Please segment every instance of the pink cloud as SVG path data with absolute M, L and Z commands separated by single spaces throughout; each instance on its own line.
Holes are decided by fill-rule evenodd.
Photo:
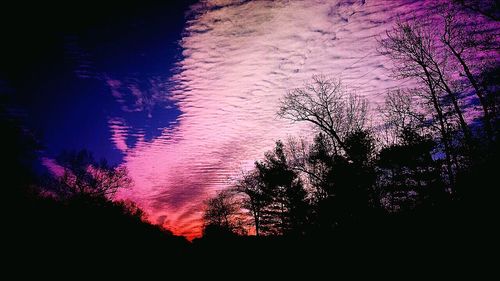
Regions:
M 126 126 L 125 125 L 123 120 L 119 118 L 111 118 L 108 122 L 109 127 L 112 135 L 111 140 L 117 149 L 124 153 L 128 150 L 128 147 L 126 143 L 126 139 L 128 134 L 128 127 Z
M 61 166 L 53 159 L 45 157 L 42 157 L 41 162 L 42 160 L 42 163 L 49 171 L 53 176 L 60 177 L 64 175 L 64 167 Z
M 289 135 L 311 135 L 311 129 L 303 124 L 293 124 L 275 117 L 279 100 L 286 91 L 300 86 L 315 74 L 323 74 L 342 78 L 344 83 L 369 99 L 373 110 L 383 101 L 383 94 L 388 89 L 407 84 L 411 86 L 411 81 L 395 81 L 390 76 L 390 63 L 377 53 L 377 38 L 389 28 L 397 17 L 418 13 L 432 1 L 239 1 L 205 1 L 193 6 L 194 17 L 188 22 L 181 42 L 184 58 L 178 64 L 178 73 L 167 82 L 176 85 L 170 93 L 156 91 L 175 102 L 181 112 L 176 124 L 166 124 L 161 136 L 149 141 L 140 140 L 133 148 L 127 148 L 124 137 L 127 131 L 122 123 L 114 121 L 110 126 L 116 148 L 126 152 L 124 161 L 136 184 L 134 188 L 126 191 L 120 195 L 136 201 L 149 212 L 152 221 L 161 222 L 176 233 L 193 237 L 200 234 L 203 201 L 217 190 L 227 188 L 242 169 L 247 169 L 268 150 L 273 146 L 275 140 L 284 139 Z M 114 82 L 107 81 L 113 89 L 120 86 Z

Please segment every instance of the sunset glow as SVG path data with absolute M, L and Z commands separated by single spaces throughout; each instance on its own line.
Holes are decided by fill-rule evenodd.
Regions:
M 369 101 L 369 123 L 376 128 L 381 124 L 379 108 L 384 103 L 384 94 L 399 87 L 413 87 L 417 81 L 410 79 L 396 79 L 392 73 L 393 63 L 379 51 L 379 41 L 397 21 L 421 15 L 437 15 L 436 5 L 443 1 L 324 0 L 288 1 L 200 0 L 158 9 L 130 10 L 128 16 L 104 15 L 100 21 L 61 31 L 38 50 L 41 58 L 27 58 L 24 67 L 35 74 L 35 82 L 5 80 L 6 89 L 15 89 L 20 93 L 21 107 L 30 117 L 30 125 L 43 131 L 44 150 L 42 164 L 56 176 L 62 173 L 55 160 L 60 150 L 88 148 L 95 153 L 96 158 L 105 157 L 112 163 L 126 168 L 134 183 L 128 188 L 119 190 L 116 198 L 134 201 L 146 212 L 149 221 L 191 239 L 201 236 L 205 201 L 219 191 L 232 187 L 239 176 L 253 167 L 255 161 L 263 158 L 265 152 L 273 148 L 276 141 L 300 136 L 311 141 L 315 131 L 308 123 L 295 123 L 277 117 L 280 101 L 287 92 L 301 87 L 316 74 L 339 79 L 353 91 Z M 474 61 L 480 63 L 498 55 L 494 50 L 474 53 Z M 470 98 L 466 117 L 469 122 L 481 113 Z M 493 30 L 500 28 L 498 21 L 488 26 Z
M 264 152 L 272 148 L 275 140 L 299 135 L 310 137 L 304 124 L 295 124 L 277 118 L 276 113 L 279 100 L 287 91 L 300 86 L 315 74 L 322 74 L 340 78 L 358 93 L 368 98 L 373 111 L 383 100 L 382 94 L 392 87 L 400 86 L 402 82 L 391 78 L 390 63 L 377 52 L 377 39 L 393 24 L 397 17 L 406 17 L 423 10 L 435 1 L 410 2 L 406 1 L 316 1 L 251 1 L 241 4 L 237 1 L 208 1 L 191 7 L 194 17 L 187 21 L 181 44 L 183 57 L 176 65 L 179 73 L 162 82 L 172 86 L 172 91 L 165 96 L 182 112 L 174 123 L 160 129 L 161 135 L 149 141 L 140 141 L 143 137 L 139 134 L 137 143 L 125 152 L 124 162 L 137 184 L 132 190 L 124 191 L 122 195 L 141 203 L 150 213 L 153 221 L 163 224 L 177 233 L 191 237 L 200 235 L 203 201 L 216 191 L 229 187 L 242 170 L 248 170 L 256 159 L 261 158 Z M 109 128 L 114 132 L 112 140 L 118 150 L 135 129 L 113 123 Z

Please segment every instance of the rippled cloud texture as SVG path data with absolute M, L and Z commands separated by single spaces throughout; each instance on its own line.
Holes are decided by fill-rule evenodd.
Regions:
M 132 147 L 127 146 L 125 140 L 132 130 L 121 119 L 110 119 L 109 124 L 115 146 L 125 153 L 125 162 L 135 182 L 135 187 L 122 193 L 123 197 L 138 201 L 151 215 L 152 220 L 168 227 L 176 233 L 192 237 L 200 234 L 200 219 L 204 200 L 216 191 L 227 187 L 232 176 L 251 166 L 254 160 L 261 158 L 264 152 L 272 147 L 275 140 L 286 139 L 287 135 L 308 135 L 308 129 L 299 124 L 291 124 L 276 117 L 278 101 L 287 90 L 300 86 L 315 74 L 323 74 L 342 78 L 345 83 L 370 99 L 372 109 L 379 102 L 387 88 L 398 86 L 401 82 L 390 79 L 390 66 L 376 51 L 378 37 L 395 22 L 396 17 L 417 12 L 430 2 L 382 1 L 229 1 L 203 1 L 193 7 L 180 44 L 183 49 L 183 58 L 178 65 L 178 73 L 167 83 L 175 85 L 168 98 L 178 106 L 181 113 L 176 123 L 166 125 L 160 136 L 147 141 L 137 135 L 138 142 Z M 108 81 L 112 87 L 121 86 L 115 81 Z M 113 93 L 120 98 L 120 93 Z

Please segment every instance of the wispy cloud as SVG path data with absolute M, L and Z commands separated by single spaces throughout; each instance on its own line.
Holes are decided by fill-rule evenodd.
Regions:
M 53 176 L 59 177 L 63 176 L 64 172 L 64 167 L 60 166 L 54 159 L 46 157 L 42 157 L 41 161 L 42 163 L 48 170 Z
M 141 79 L 129 77 L 124 80 L 114 79 L 104 74 L 104 79 L 111 92 L 112 95 L 119 104 L 124 112 L 145 112 L 149 118 L 151 118 L 153 109 L 157 106 L 169 107 L 170 98 L 165 93 L 167 89 L 167 84 L 157 77 L 150 77 L 146 79 Z
M 232 176 L 247 168 L 279 139 L 285 139 L 287 135 L 308 134 L 309 130 L 301 124 L 291 124 L 275 117 L 279 100 L 286 91 L 300 86 L 315 74 L 323 74 L 342 78 L 344 83 L 370 99 L 375 108 L 386 89 L 401 84 L 390 79 L 389 65 L 376 51 L 376 37 L 384 32 L 397 16 L 421 9 L 426 2 L 392 1 L 240 1 L 203 1 L 193 7 L 192 17 L 188 22 L 181 43 L 184 58 L 178 63 L 178 73 L 172 79 L 173 87 L 167 96 L 176 103 L 181 112 L 176 124 L 166 124 L 160 137 L 137 143 L 133 149 L 128 148 L 125 158 L 125 162 L 137 186 L 123 195 L 136 200 L 152 214 L 152 220 L 161 222 L 179 234 L 191 236 L 200 234 L 200 219 L 203 201 L 216 190 L 227 187 Z M 127 149 L 122 136 L 127 131 L 120 122 L 114 121 L 110 123 L 116 146 L 121 150 Z M 108 79 L 108 84 L 113 88 L 124 87 L 120 83 Z M 118 100 L 123 98 L 122 91 L 113 93 Z M 128 87 L 133 96 L 135 90 Z
M 110 129 L 111 133 L 111 140 L 117 149 L 124 153 L 126 153 L 128 149 L 128 146 L 126 142 L 126 139 L 129 133 L 128 128 L 125 124 L 124 120 L 120 118 L 112 118 L 108 121 L 108 125 Z

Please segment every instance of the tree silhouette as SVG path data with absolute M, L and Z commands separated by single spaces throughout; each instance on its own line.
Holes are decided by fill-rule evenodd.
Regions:
M 333 197 L 334 193 L 333 180 L 333 163 L 334 155 L 328 140 L 323 133 L 320 133 L 314 137 L 314 141 L 309 150 L 307 157 L 308 178 L 315 191 L 315 197 L 316 201 L 320 201 L 329 197 Z
M 253 222 L 256 236 L 260 235 L 262 231 L 261 228 L 262 228 L 261 223 L 265 218 L 265 212 L 266 208 L 270 203 L 272 198 L 269 197 L 264 191 L 264 187 L 260 177 L 258 173 L 254 170 L 243 175 L 241 179 L 240 178 L 236 184 L 236 191 L 237 191 L 245 196 L 242 200 L 242 207 L 250 212 Z
M 257 161 L 256 166 L 262 185 L 262 192 L 271 199 L 270 203 L 266 206 L 264 220 L 260 222 L 262 229 L 268 232 L 276 234 L 288 234 L 299 235 L 303 234 L 307 218 L 307 211 L 306 192 L 304 189 L 303 184 L 297 173 L 288 165 L 284 151 L 283 142 L 277 141 L 274 151 L 266 153 L 264 161 Z
M 480 65 L 475 66 L 470 63 L 474 58 L 477 53 L 496 49 L 498 48 L 498 43 L 495 38 L 483 32 L 489 28 L 483 24 L 479 24 L 476 20 L 470 18 L 468 14 L 461 11 L 455 5 L 445 5 L 440 13 L 439 23 L 442 25 L 442 32 L 439 38 L 440 41 L 445 48 L 444 52 L 449 52 L 451 56 L 458 64 L 458 68 L 461 68 L 468 82 L 472 87 L 476 96 L 477 96 L 483 112 L 484 128 L 490 140 L 492 139 L 492 122 L 494 111 L 492 101 L 489 97 L 490 95 L 485 87 L 480 81 L 477 76 L 480 71 Z M 484 57 L 482 64 L 487 63 Z
M 431 96 L 436 95 L 442 92 L 447 100 L 451 102 L 453 111 L 457 118 L 461 129 L 467 141 L 471 142 L 471 133 L 463 115 L 463 111 L 459 103 L 458 92 L 451 85 L 448 76 L 447 62 L 448 58 L 447 53 L 441 52 L 437 43 L 437 34 L 428 27 L 434 23 L 427 19 L 414 19 L 403 22 L 399 20 L 391 31 L 387 31 L 386 38 L 380 41 L 382 48 L 382 53 L 388 55 L 394 62 L 398 63 L 396 75 L 402 78 L 417 78 L 425 84 L 430 91 Z
M 64 197 L 111 197 L 121 188 L 128 188 L 131 184 L 131 180 L 128 175 L 125 167 L 115 167 L 111 166 L 104 160 L 97 162 L 89 151 L 85 150 L 77 152 L 73 151 L 69 152 L 64 152 L 59 155 L 56 162 L 63 168 L 63 174 L 56 177 L 54 188 L 58 195 Z
M 297 88 L 288 92 L 282 100 L 278 114 L 280 117 L 294 121 L 306 121 L 312 123 L 320 130 L 330 137 L 334 151 L 337 153 L 339 149 L 345 149 L 345 138 L 351 133 L 358 130 L 362 130 L 365 126 L 366 120 L 367 104 L 366 100 L 348 91 L 342 84 L 340 80 L 329 79 L 324 76 L 313 76 L 313 81 L 307 84 L 302 88 Z
M 175 262 L 220 262 L 219 256 L 233 259 L 241 266 L 243 257 L 252 257 L 252 266 L 263 272 L 262 265 L 276 266 L 276 261 L 298 260 L 339 257 L 348 260 L 369 254 L 389 265 L 385 255 L 410 263 L 408 257 L 416 257 L 418 253 L 426 253 L 425 260 L 432 259 L 437 251 L 447 258 L 470 248 L 484 249 L 491 246 L 488 235 L 494 234 L 497 200 L 495 193 L 500 155 L 498 111 L 499 68 L 497 61 L 477 62 L 473 57 L 486 50 L 496 52 L 496 37 L 485 41 L 486 27 L 461 21 L 467 12 L 442 8 L 431 23 L 424 15 L 408 21 L 399 21 L 381 42 L 381 51 L 395 62 L 394 75 L 400 78 L 412 78 L 420 82 L 416 89 L 396 89 L 388 92 L 383 107 L 379 108 L 383 123 L 381 133 L 367 123 L 367 101 L 348 90 L 339 80 L 316 76 L 303 87 L 287 92 L 281 102 L 278 115 L 288 120 L 309 122 L 316 129 L 314 138 L 292 139 L 285 144 L 280 141 L 237 180 L 232 188 L 220 191 L 205 202 L 203 237 L 190 243 L 159 225 L 150 224 L 147 214 L 135 202 L 118 200 L 114 193 L 133 184 L 122 166 L 113 166 L 102 160 L 97 162 L 88 150 L 64 152 L 55 160 L 62 173 L 56 173 L 49 183 L 39 180 L 32 168 L 41 147 L 34 134 L 4 106 L 3 95 L 0 106 L 0 128 L 5 136 L 1 149 L 5 208 L 2 227 L 6 242 L 15 246 L 6 256 L 21 255 L 24 263 L 31 258 L 34 264 L 47 260 L 58 268 L 64 262 L 91 267 L 101 264 L 108 266 L 110 261 L 128 262 L 160 252 L 175 256 Z M 474 93 L 480 106 L 479 117 L 469 123 L 467 108 L 462 108 L 467 93 Z M 485 10 L 477 1 L 454 1 L 469 9 L 495 19 L 494 5 Z M 248 227 L 255 227 L 255 237 L 249 235 Z M 385 134 L 385 140 L 377 139 L 378 134 Z M 46 252 L 55 258 L 48 259 Z
M 230 190 L 226 190 L 218 193 L 215 197 L 211 198 L 206 201 L 206 208 L 203 216 L 204 224 L 203 236 L 207 237 L 225 237 L 237 234 L 241 234 L 245 231 L 243 227 L 239 212 L 239 206 L 234 193 Z
M 381 49 L 381 53 L 386 55 L 396 63 L 394 71 L 395 76 L 401 78 L 413 78 L 422 83 L 424 87 L 420 92 L 423 99 L 428 102 L 433 110 L 435 120 L 438 124 L 437 128 L 443 144 L 448 177 L 451 185 L 453 185 L 454 179 L 452 137 L 452 132 L 449 122 L 450 113 L 446 109 L 443 103 L 443 88 L 450 89 L 443 77 L 442 61 L 438 61 L 439 57 L 436 54 L 436 44 L 434 36 L 425 26 L 424 22 L 413 20 L 404 22 L 398 21 L 393 29 L 386 32 L 386 38 L 380 41 Z M 455 113 L 460 113 L 460 124 L 466 135 L 469 135 L 469 131 L 461 113 L 459 106 L 454 101 L 455 109 Z M 456 101 L 455 97 L 452 93 L 451 97 Z
M 425 195 L 442 191 L 444 192 L 444 188 L 440 186 L 439 165 L 432 158 L 432 152 L 435 146 L 434 142 L 431 138 L 421 136 L 410 129 L 405 129 L 401 134 L 402 143 L 386 147 L 381 150 L 378 156 L 377 162 L 378 174 L 378 184 L 384 194 L 382 196 L 383 205 L 387 209 L 393 212 L 408 211 L 416 208 L 417 204 L 421 204 L 424 200 Z
M 107 265 L 113 261 L 122 261 L 124 256 L 134 254 L 145 256 L 154 249 L 176 256 L 186 252 L 188 244 L 184 238 L 175 236 L 169 231 L 147 222 L 144 212 L 132 202 L 118 201 L 111 201 L 111 196 L 117 188 L 121 187 L 125 176 L 103 162 L 96 164 L 89 152 L 74 153 L 60 161 L 67 171 L 66 181 L 62 182 L 60 178 L 54 180 L 60 189 L 55 198 L 45 191 L 55 191 L 54 186 L 48 186 L 46 182 L 39 180 L 33 168 L 40 145 L 34 134 L 24 127 L 18 118 L 1 110 L 0 126 L 5 136 L 2 148 L 3 177 L 6 216 L 4 216 L 2 228 L 5 239 L 13 246 L 5 250 L 5 254 L 14 257 L 22 257 L 22 263 L 16 264 L 29 267 L 33 265 L 44 265 L 48 268 L 57 264 L 58 269 L 70 264 L 84 264 L 93 268 L 100 264 Z M 96 167 L 102 170 L 96 171 Z
M 390 145 L 400 143 L 401 141 L 400 137 L 404 135 L 404 131 L 410 130 L 420 134 L 429 133 L 429 129 L 428 127 L 432 125 L 426 119 L 425 114 L 416 100 L 419 97 L 411 91 L 399 89 L 387 92 L 385 99 L 384 106 L 378 108 L 384 123 L 385 135 L 385 143 Z
M 359 131 L 353 133 L 346 138 L 346 146 L 347 150 L 350 154 L 350 158 L 339 156 L 334 157 L 333 176 L 333 183 L 335 187 L 335 200 L 334 204 L 338 205 L 338 212 L 342 223 L 355 223 L 360 220 L 364 219 L 370 208 L 374 207 L 373 189 L 375 181 L 375 174 L 373 164 L 373 152 L 374 147 L 373 140 L 370 133 L 366 131 Z

